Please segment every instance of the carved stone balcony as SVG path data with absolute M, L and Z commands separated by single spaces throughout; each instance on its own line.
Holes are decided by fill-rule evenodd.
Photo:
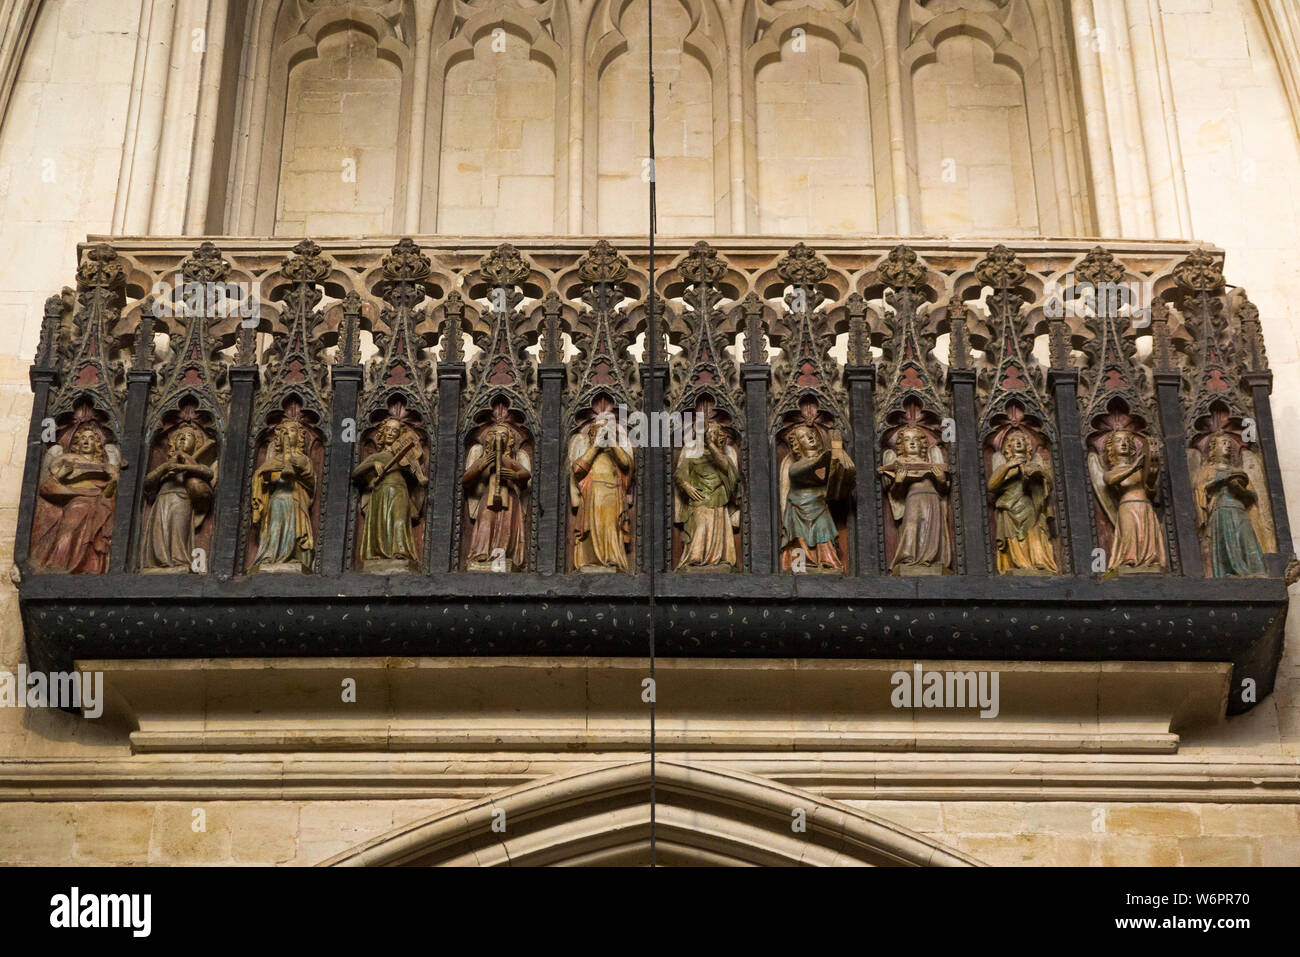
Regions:
M 35 393 L 15 553 L 30 660 L 50 669 L 89 659 L 371 656 L 644 656 L 652 620 L 659 655 L 689 657 L 1232 662 L 1235 713 L 1271 691 L 1282 639 L 1291 542 L 1269 403 L 1270 382 L 1257 309 L 1224 278 L 1220 250 L 1166 242 L 962 242 L 818 239 L 810 245 L 753 238 L 659 244 L 653 264 L 643 240 L 246 240 L 90 239 L 81 247 L 76 289 L 50 299 L 31 379 Z

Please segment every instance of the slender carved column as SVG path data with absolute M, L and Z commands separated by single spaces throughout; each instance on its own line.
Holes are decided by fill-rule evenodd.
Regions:
M 564 466 L 563 419 L 563 397 L 567 371 L 563 356 L 560 324 L 562 301 L 553 291 L 542 302 L 543 320 L 539 362 L 541 434 L 537 442 L 536 498 L 535 505 L 538 511 L 537 571 L 542 574 L 554 574 L 558 569 L 563 571 L 562 531 L 564 527 L 566 483 L 562 481 Z
M 643 516 L 643 560 L 647 569 L 663 572 L 667 570 L 667 552 L 665 545 L 670 536 L 671 522 L 667 509 L 667 462 L 671 452 L 671 429 L 660 429 L 656 424 L 667 414 L 666 399 L 669 372 L 667 340 L 663 300 L 656 295 L 653 304 L 658 314 L 656 321 L 661 342 L 656 347 L 656 363 L 652 369 L 648 362 L 639 365 L 649 437 L 644 449 L 646 506 Z M 670 439 L 667 445 L 659 441 L 662 436 Z
M 359 351 L 359 332 L 363 301 L 357 293 L 351 291 L 342 302 L 343 324 L 338 361 L 331 369 L 332 398 L 331 403 L 331 448 L 328 469 L 328 493 L 324 502 L 321 523 L 321 572 L 325 575 L 338 575 L 347 569 L 346 542 L 350 508 L 351 471 L 356 457 L 356 444 L 360 440 L 359 411 L 359 397 L 363 374 Z
M 248 452 L 247 440 L 253 409 L 253 398 L 259 382 L 259 375 L 254 348 L 254 329 L 246 327 L 240 330 L 240 340 L 236 363 L 230 370 L 230 399 L 226 438 L 221 450 L 220 468 L 216 499 L 216 523 L 213 536 L 213 552 L 210 570 L 223 579 L 235 574 L 238 569 L 237 554 L 238 531 L 243 519 L 245 457 Z
M 45 448 L 42 435 L 52 392 L 60 383 L 57 369 L 58 333 L 63 311 L 62 296 L 52 296 L 46 300 L 40 339 L 34 364 L 29 373 L 29 378 L 34 395 L 26 448 L 22 494 L 19 511 L 14 552 L 14 564 L 21 568 L 28 558 L 41 467 Z M 119 504 L 116 518 L 121 519 L 123 510 Z
M 460 469 L 458 452 L 461 396 L 467 377 L 461 349 L 462 322 L 468 308 L 458 293 L 452 292 L 444 306 L 445 325 L 442 358 L 436 366 L 438 387 L 436 445 L 430 485 L 430 502 L 427 533 L 432 539 L 432 547 L 428 549 L 431 573 L 446 573 L 456 567 L 452 550 L 457 489 Z
M 142 479 L 147 467 L 149 445 L 145 433 L 149 394 L 155 378 L 152 367 L 153 349 L 153 302 L 150 298 L 140 311 L 139 327 L 132 366 L 128 372 L 128 382 L 121 448 L 124 468 L 120 471 L 112 546 L 110 552 L 110 572 L 125 572 L 129 569 L 134 552 L 135 518 L 139 515 L 143 488 Z
M 850 323 L 847 364 L 844 371 L 845 383 L 849 393 L 850 416 L 853 427 L 853 459 L 857 466 L 855 485 L 854 558 L 854 574 L 859 577 L 880 575 L 879 537 L 875 526 L 879 512 L 876 506 L 880 487 L 876 472 L 874 399 L 876 380 L 876 368 L 872 361 L 867 335 L 866 302 L 855 292 L 848 300 L 847 307 Z
M 1063 473 L 1061 477 L 1067 506 L 1064 515 L 1058 515 L 1059 530 L 1069 543 L 1068 553 L 1074 574 L 1086 575 L 1090 572 L 1093 543 L 1091 523 L 1088 519 L 1091 508 L 1083 441 L 1079 420 L 1078 399 L 1080 377 L 1078 369 L 1070 367 L 1068 330 L 1062 316 L 1058 316 L 1049 324 L 1050 365 L 1047 384 L 1052 391 L 1059 442 L 1059 457 Z
M 771 381 L 771 368 L 767 361 L 762 322 L 764 307 L 763 299 L 751 292 L 740 304 L 741 320 L 745 333 L 745 360 L 741 366 L 741 377 L 745 400 L 746 432 L 746 490 L 749 496 L 749 526 L 750 554 L 753 573 L 770 574 L 774 572 L 777 537 L 772 485 L 773 481 L 772 449 L 768 418 L 768 394 Z
M 1268 486 L 1269 498 L 1278 550 L 1277 556 L 1265 555 L 1270 575 L 1280 576 L 1287 561 L 1294 553 L 1277 451 L 1276 438 L 1271 409 L 1272 372 L 1268 368 L 1258 310 L 1253 304 L 1246 300 L 1239 305 L 1237 313 L 1242 331 L 1246 368 L 1243 379 L 1250 391 L 1256 425 L 1258 443 L 1263 455 Z
M 1200 546 L 1196 530 L 1196 507 L 1187 466 L 1186 454 L 1187 440 L 1179 394 L 1182 383 L 1181 371 L 1176 370 L 1156 370 L 1153 376 L 1156 387 L 1157 406 L 1165 447 L 1165 467 L 1169 471 L 1176 535 L 1183 574 L 1198 577 L 1203 574 Z
M 978 430 L 976 410 L 976 371 L 972 369 L 949 369 L 947 381 L 951 390 L 956 434 L 953 447 L 956 451 L 957 468 L 960 484 L 961 521 L 963 530 L 963 570 L 965 574 L 980 577 L 988 576 L 989 556 L 987 519 L 983 492 L 982 465 L 978 441 Z

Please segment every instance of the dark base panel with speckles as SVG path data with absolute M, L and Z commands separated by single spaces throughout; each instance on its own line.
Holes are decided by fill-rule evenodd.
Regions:
M 709 576 L 659 575 L 654 604 L 656 654 L 666 657 L 1232 661 L 1234 688 L 1253 678 L 1260 700 L 1272 690 L 1288 603 L 1281 580 L 1085 579 L 846 578 L 814 576 Z M 212 576 L 31 576 L 22 584 L 20 600 L 32 666 L 65 670 L 77 659 L 333 656 L 646 656 L 651 616 L 648 576 L 463 574 L 434 575 L 257 576 L 224 581 Z M 1251 707 L 1230 695 L 1230 714 Z

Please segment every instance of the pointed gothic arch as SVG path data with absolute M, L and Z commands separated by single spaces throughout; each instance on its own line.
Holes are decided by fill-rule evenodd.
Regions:
M 656 862 L 669 865 L 812 866 L 975 866 L 979 861 L 872 814 L 760 777 L 735 770 L 660 758 L 654 768 Z M 542 779 L 446 810 L 381 835 L 324 862 L 322 866 L 432 866 L 645 865 L 650 861 L 650 761 L 644 758 Z M 503 833 L 491 829 L 495 812 L 504 812 L 508 827 Z M 807 831 L 793 831 L 794 811 L 802 811 Z

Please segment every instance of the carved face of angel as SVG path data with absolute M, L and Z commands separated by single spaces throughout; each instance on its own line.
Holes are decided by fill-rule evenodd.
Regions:
M 897 446 L 901 456 L 913 458 L 925 458 L 927 445 L 925 433 L 915 428 L 906 428 L 898 435 Z
M 276 426 L 275 435 L 279 453 L 285 455 L 302 450 L 304 436 L 301 425 L 295 420 L 287 420 Z
M 380 449 L 386 449 L 395 443 L 400 435 L 402 427 L 400 422 L 394 418 L 389 418 L 382 423 L 377 432 L 375 438 L 376 445 Z
M 1211 463 L 1228 465 L 1234 461 L 1235 444 L 1232 438 L 1226 434 L 1219 434 L 1211 438 L 1208 449 L 1208 458 Z
M 1108 462 L 1112 465 L 1119 464 L 1127 464 L 1133 461 L 1137 454 L 1137 448 L 1136 437 L 1130 432 L 1126 430 L 1116 430 L 1109 435 L 1105 443 L 1105 450 Z
M 71 453 L 79 455 L 99 459 L 103 458 L 104 448 L 99 436 L 95 430 L 86 426 L 75 431 L 69 444 Z
M 1003 451 L 1007 458 L 1014 461 L 1025 461 L 1031 456 L 1031 448 L 1029 438 L 1023 431 L 1016 430 L 1009 433 L 1003 443 Z
M 820 436 L 815 430 L 808 426 L 800 425 L 791 430 L 788 440 L 792 453 L 798 458 L 814 456 L 821 450 Z
M 169 452 L 173 455 L 179 454 L 192 455 L 198 447 L 199 435 L 197 430 L 189 426 L 181 426 L 172 433 L 169 442 Z
M 514 435 L 510 429 L 502 425 L 493 425 L 483 431 L 481 441 L 486 448 L 500 448 L 508 453 L 514 451 Z

